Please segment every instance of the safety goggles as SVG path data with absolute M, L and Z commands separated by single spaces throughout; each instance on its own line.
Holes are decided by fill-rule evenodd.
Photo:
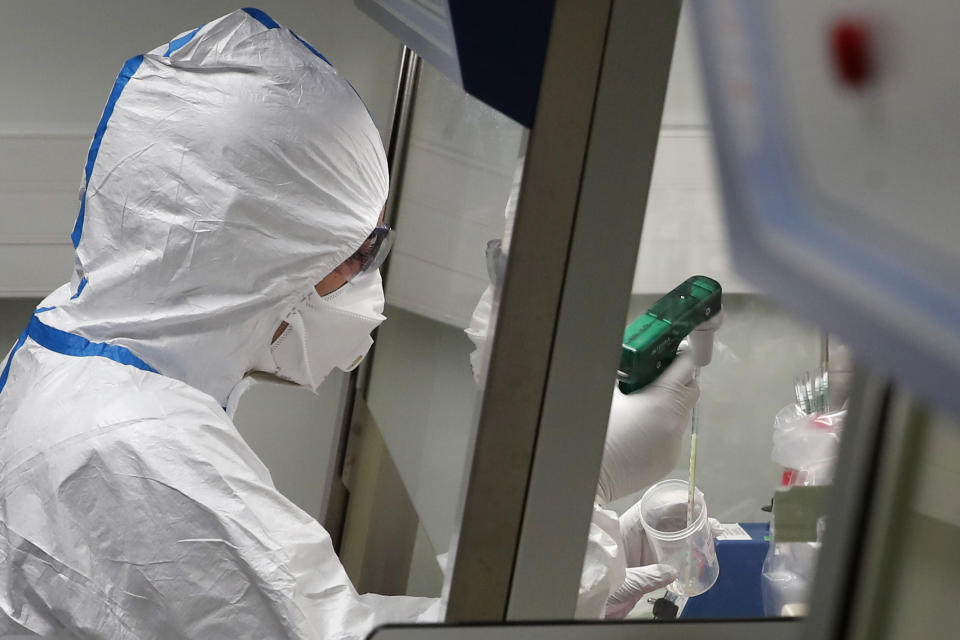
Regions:
M 488 276 L 491 284 L 496 285 L 503 282 L 505 275 L 507 260 L 507 256 L 502 247 L 502 242 L 499 238 L 488 241 L 486 249 L 486 259 Z
M 361 274 L 373 272 L 379 268 L 385 261 L 395 240 L 395 231 L 386 224 L 375 228 L 357 250 L 341 266 L 346 279 L 349 280 Z

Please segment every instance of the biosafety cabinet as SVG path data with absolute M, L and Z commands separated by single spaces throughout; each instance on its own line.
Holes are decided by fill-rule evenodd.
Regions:
M 384 271 L 387 317 L 361 370 L 326 380 L 318 398 L 288 388 L 252 389 L 238 411 L 238 426 L 285 494 L 324 524 L 359 591 L 443 597 L 444 624 L 380 628 L 373 638 L 843 638 L 954 637 L 960 625 L 957 536 L 960 520 L 960 393 L 960 311 L 957 117 L 960 6 L 956 2 L 680 0 L 371 0 L 301 3 L 264 0 L 264 8 L 322 50 L 354 82 L 387 140 L 392 183 L 386 216 L 399 234 Z M 575 620 L 577 597 L 624 329 L 666 293 L 694 274 L 722 285 L 724 320 L 715 337 L 712 361 L 701 373 L 696 479 L 710 514 L 728 527 L 715 540 L 720 573 L 712 589 L 686 600 L 656 589 L 619 622 Z M 78 125 L 43 137 L 6 127 L 1 133 L 0 297 L 41 297 L 70 273 L 74 191 L 91 132 Z M 165 19 L 161 34 L 129 36 L 137 51 L 229 9 L 116 4 L 109 29 L 124 34 Z M 81 26 L 90 41 L 113 40 L 88 9 L 21 2 L 33 24 Z M 50 122 L 86 104 L 94 124 L 106 94 L 95 87 L 61 107 L 46 99 Z M 110 87 L 121 52 L 84 49 Z M 688 479 L 691 441 L 685 433 L 670 478 Z M 23 77 L 48 78 L 68 57 L 60 53 L 43 73 L 24 66 Z M 639 492 L 609 505 L 620 513 L 641 498 Z M 36 300 L 22 301 L 27 318 Z
M 357 6 L 404 43 L 389 152 L 393 185 L 387 213 L 399 237 L 385 272 L 388 317 L 366 366 L 352 378 L 326 524 L 339 542 L 341 558 L 360 590 L 443 596 L 445 624 L 380 628 L 372 638 L 557 638 L 930 637 L 957 629 L 958 566 L 950 545 L 960 526 L 960 440 L 953 389 L 960 367 L 956 242 L 960 237 L 953 172 L 960 149 L 948 116 L 960 112 L 960 93 L 929 64 L 960 55 L 943 30 L 960 15 L 947 1 L 911 10 L 896 3 L 680 1 L 503 2 L 357 0 Z M 721 576 L 709 592 L 685 600 L 656 590 L 619 622 L 573 621 L 623 328 L 682 280 L 699 273 L 723 286 L 724 323 L 716 335 L 712 364 L 702 370 L 697 475 L 710 515 L 731 526 L 716 540 Z M 825 443 L 818 477 L 797 458 L 788 434 L 797 415 Z M 689 444 L 669 477 L 687 479 Z M 641 496 L 637 493 L 610 506 L 622 512 Z M 782 564 L 800 552 L 804 569 Z

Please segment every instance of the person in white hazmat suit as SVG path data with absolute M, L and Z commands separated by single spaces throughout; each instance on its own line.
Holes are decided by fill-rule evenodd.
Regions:
M 361 638 L 383 621 L 433 621 L 440 615 L 436 599 L 356 593 L 335 554 L 326 530 L 277 491 L 268 471 L 239 435 L 230 418 L 249 371 L 264 371 L 314 389 L 332 369 L 355 367 L 371 344 L 370 331 L 383 321 L 383 293 L 377 267 L 389 247 L 390 231 L 378 223 L 388 192 L 387 165 L 377 130 L 357 93 L 316 50 L 258 10 L 232 12 L 124 64 L 89 148 L 73 241 L 76 255 L 74 278 L 43 300 L 0 368 L 0 637 L 93 638 Z M 682 414 L 691 406 L 697 389 L 682 380 L 657 402 L 658 410 Z M 618 447 L 608 478 L 611 493 L 623 493 L 636 484 L 623 466 L 631 447 Z M 594 585 L 611 583 L 610 550 L 589 555 L 583 576 Z

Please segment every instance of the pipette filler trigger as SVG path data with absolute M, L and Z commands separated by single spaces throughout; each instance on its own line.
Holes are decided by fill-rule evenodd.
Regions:
M 660 299 L 625 330 L 617 376 L 619 389 L 624 393 L 633 393 L 654 381 L 676 357 L 681 341 L 688 336 L 695 363 L 698 367 L 708 365 L 712 357 L 714 335 L 721 322 L 720 317 L 722 309 L 722 287 L 717 281 L 705 276 L 699 275 L 690 277 Z

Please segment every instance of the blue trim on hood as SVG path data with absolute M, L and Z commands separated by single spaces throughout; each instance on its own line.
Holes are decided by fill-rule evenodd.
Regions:
M 0 392 L 1 394 L 6 383 L 13 358 L 17 352 L 24 343 L 27 337 L 27 331 L 25 330 L 19 337 L 15 345 L 8 356 L 7 361 L 2 372 L 0 375 Z
M 87 357 L 98 356 L 107 358 L 121 364 L 132 366 L 148 372 L 158 373 L 156 370 L 125 347 L 103 343 L 92 342 L 82 337 L 43 324 L 35 314 L 31 319 L 25 334 L 46 349 L 68 356 Z
M 293 36 L 313 53 L 329 65 L 333 66 L 332 65 L 327 58 L 310 44 L 295 33 L 296 32 L 291 31 L 290 32 Z
M 299 36 L 290 29 L 290 33 L 302 44 L 323 61 L 332 67 L 332 63 L 321 53 L 308 42 Z M 373 120 L 373 116 L 365 102 L 356 89 L 353 84 L 344 78 L 343 78 L 351 88 L 360 100 L 372 120 Z
M 241 9 L 246 13 L 255 19 L 268 29 L 275 29 L 280 28 L 280 25 L 262 10 L 249 7 Z M 310 44 L 291 30 L 290 32 L 294 37 L 314 54 L 328 64 L 331 64 L 327 58 Z
M 180 37 L 175 39 L 170 42 L 168 48 L 164 54 L 165 57 L 169 57 L 174 52 L 186 45 L 197 33 L 204 25 L 201 25 L 192 31 Z
M 112 114 L 116 103 L 129 80 L 136 72 L 143 60 L 143 54 L 127 60 L 119 74 L 106 104 L 89 150 L 85 171 L 84 192 L 74 230 L 70 236 L 76 249 L 81 237 L 85 212 L 86 192 L 88 188 L 91 175 L 108 121 Z
M 87 285 L 88 281 L 86 277 L 83 277 L 80 281 L 76 292 L 70 299 L 72 300 L 78 298 L 81 294 Z
M 268 29 L 272 29 L 279 28 L 280 25 L 267 14 L 263 11 L 256 8 L 249 7 L 241 9 L 246 13 L 255 19 Z

